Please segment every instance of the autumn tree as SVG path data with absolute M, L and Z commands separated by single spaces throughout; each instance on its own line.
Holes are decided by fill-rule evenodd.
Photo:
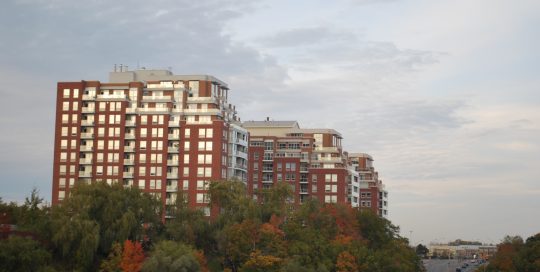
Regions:
M 145 258 L 143 250 L 141 245 L 138 241 L 133 242 L 129 240 L 125 240 L 120 265 L 122 271 L 127 272 L 136 272 L 140 271 Z

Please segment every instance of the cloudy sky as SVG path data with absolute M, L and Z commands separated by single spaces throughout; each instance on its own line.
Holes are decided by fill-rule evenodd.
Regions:
M 234 0 L 82 1 L 60 0 L 6 0 L 0 10 L 0 148 L 0 196 L 5 201 L 22 201 L 34 186 L 50 201 L 56 81 L 105 80 L 115 63 L 154 68 L 171 67 L 176 74 L 211 74 L 229 83 L 231 88 L 230 101 L 236 105 L 243 120 L 259 120 L 268 116 L 275 120 L 298 120 L 302 127 L 324 127 L 338 129 L 344 136 L 346 150 L 370 153 L 390 194 L 390 219 L 402 228 L 402 234 L 417 243 L 440 242 L 459 238 L 497 242 L 506 234 L 529 236 L 540 231 L 540 56 L 540 1 L 464 0 L 442 1 L 402 0 L 270 1 Z

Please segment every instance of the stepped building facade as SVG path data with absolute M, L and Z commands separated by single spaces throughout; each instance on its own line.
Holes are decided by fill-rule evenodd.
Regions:
M 342 147 L 342 134 L 332 129 L 302 129 L 296 121 L 258 121 L 240 122 L 235 107 L 228 103 L 229 86 L 224 82 L 209 75 L 175 75 L 167 70 L 129 70 L 116 67 L 109 75 L 109 82 L 92 81 L 58 82 L 57 93 L 52 202 L 57 204 L 67 197 L 76 184 L 100 181 L 137 187 L 161 200 L 165 208 L 174 204 L 181 194 L 190 207 L 203 210 L 208 216 L 219 211 L 209 207 L 208 182 L 234 178 L 245 183 L 250 194 L 257 200 L 259 191 L 279 182 L 289 183 L 293 192 L 290 201 L 299 205 L 311 197 L 327 203 L 344 203 L 363 209 L 370 209 L 382 216 L 387 216 L 387 193 L 372 164 L 373 159 L 367 154 L 345 152 Z

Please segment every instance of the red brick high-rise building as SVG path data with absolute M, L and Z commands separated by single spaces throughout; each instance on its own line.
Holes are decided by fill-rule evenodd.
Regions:
M 235 108 L 227 102 L 229 89 L 227 84 L 214 77 L 205 75 L 175 75 L 167 70 L 141 70 L 129 71 L 121 66 L 118 71 L 115 66 L 115 71 L 110 73 L 110 80 L 106 83 L 96 81 L 58 82 L 52 201 L 54 205 L 68 196 L 75 184 L 99 181 L 135 186 L 161 199 L 164 205 L 173 205 L 179 193 L 183 193 L 191 207 L 199 208 L 209 215 L 208 181 L 235 178 L 246 181 L 247 151 L 248 135 L 246 130 L 239 126 Z

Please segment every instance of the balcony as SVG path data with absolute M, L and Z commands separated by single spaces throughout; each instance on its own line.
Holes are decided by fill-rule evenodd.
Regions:
M 81 145 L 80 147 L 80 151 L 83 152 L 92 152 L 93 150 L 93 146 L 89 146 Z
M 167 175 L 167 179 L 177 179 L 178 177 L 178 172 L 168 172 Z
M 137 113 L 144 114 L 168 114 L 172 111 L 168 108 L 138 108 L 137 111 Z
M 82 158 L 79 160 L 79 164 L 92 164 L 92 159 L 90 158 L 91 159 L 87 158 Z
M 179 161 L 177 160 L 167 160 L 167 165 L 170 166 L 177 166 L 179 165 Z
M 217 98 L 212 96 L 213 97 L 188 97 L 187 102 L 188 104 L 197 103 L 205 103 L 218 104 L 218 102 Z
M 127 121 L 126 119 L 125 124 L 125 126 L 128 127 L 132 127 L 136 126 L 136 122 L 132 120 Z
M 124 165 L 134 165 L 134 159 L 124 159 Z
M 300 192 L 300 194 L 308 194 L 309 193 L 307 189 L 301 189 Z
M 237 151 L 233 154 L 237 157 L 239 157 L 247 160 L 248 156 L 247 153 L 241 151 Z
M 88 178 L 92 177 L 92 172 L 88 171 L 79 171 L 79 178 Z
M 136 112 L 136 108 L 126 108 L 126 114 L 135 114 Z
M 180 122 L 178 121 L 169 121 L 168 126 L 171 127 L 180 127 Z
M 95 100 L 96 96 L 94 95 L 87 94 L 83 94 L 82 97 L 82 99 L 83 101 L 88 100 Z
M 135 152 L 135 147 L 133 146 L 124 146 L 124 152 Z
M 95 113 L 95 107 L 82 107 L 81 111 L 83 112 L 81 113 Z
M 183 112 L 187 115 L 217 115 L 222 116 L 222 113 L 220 109 L 184 109 Z
M 81 126 L 94 126 L 94 121 L 92 120 L 82 120 L 81 122 Z
M 180 135 L 178 134 L 168 134 L 168 139 L 171 140 L 178 140 L 180 139 Z
M 127 96 L 126 94 L 99 94 L 101 95 L 97 95 L 97 100 L 118 101 L 126 101 L 128 97 Z
M 273 182 L 273 180 L 264 180 L 263 178 L 262 183 L 267 184 L 272 184 Z
M 172 102 L 172 98 L 169 96 L 142 96 L 142 102 Z
M 127 133 L 129 134 L 125 134 L 125 139 L 135 139 L 135 134 L 133 133 Z
M 133 178 L 134 173 L 132 172 L 123 172 L 123 178 Z
M 168 147 L 168 153 L 177 153 L 179 152 L 179 148 L 177 147 Z
M 166 191 L 169 192 L 177 192 L 178 190 L 178 186 L 174 185 L 176 186 L 171 185 L 170 186 L 166 186 Z
M 92 133 L 81 133 L 81 139 L 92 139 L 94 138 L 94 134 Z

